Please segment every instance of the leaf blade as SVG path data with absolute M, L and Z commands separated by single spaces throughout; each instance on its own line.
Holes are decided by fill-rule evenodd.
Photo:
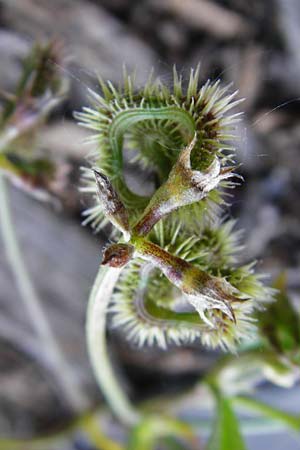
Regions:
M 232 408 L 230 400 L 228 398 L 221 396 L 218 392 L 217 397 L 217 413 L 215 423 L 210 437 L 205 450 L 247 450 L 244 440 L 240 431 L 238 420 Z

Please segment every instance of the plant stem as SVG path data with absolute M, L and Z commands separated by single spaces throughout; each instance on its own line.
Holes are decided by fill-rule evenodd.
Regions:
M 89 438 L 90 442 L 95 445 L 95 448 L 102 450 L 121 450 L 124 448 L 120 444 L 115 441 L 104 435 L 99 425 L 96 414 L 92 414 L 94 415 L 89 415 L 80 422 L 80 426 L 82 430 L 86 433 Z
M 41 351 L 46 352 L 52 371 L 58 383 L 70 406 L 75 413 L 84 410 L 88 405 L 87 398 L 80 390 L 78 381 L 69 365 L 66 361 L 57 341 L 53 334 L 40 300 L 30 278 L 19 246 L 14 228 L 9 202 L 6 181 L 0 173 L 0 226 L 3 237 L 4 246 L 9 264 L 14 275 L 19 292 L 35 331 L 39 338 Z
M 285 425 L 299 432 L 300 428 L 300 415 L 293 414 L 285 412 L 271 405 L 266 404 L 258 399 L 252 397 L 248 397 L 240 395 L 232 398 L 233 402 L 244 407 L 249 410 L 253 410 L 259 414 L 267 417 L 275 422 L 280 422 Z
M 135 410 L 126 397 L 121 386 L 115 377 L 113 369 L 110 363 L 107 351 L 106 338 L 106 320 L 107 308 L 113 291 L 122 269 L 101 267 L 97 276 L 92 290 L 90 296 L 87 314 L 87 325 L 86 329 L 89 354 L 94 373 L 104 396 L 113 411 L 120 421 L 126 425 L 131 426 L 135 424 L 140 420 L 140 416 L 139 412 Z

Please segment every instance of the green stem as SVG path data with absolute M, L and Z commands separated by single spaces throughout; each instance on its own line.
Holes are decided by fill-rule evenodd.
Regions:
M 2 234 L 7 258 L 16 281 L 17 287 L 28 314 L 31 320 L 35 331 L 39 338 L 41 350 L 47 352 L 47 356 L 53 373 L 61 389 L 68 401 L 71 408 L 75 411 L 81 411 L 87 407 L 87 400 L 83 393 L 79 389 L 78 381 L 69 365 L 68 365 L 54 336 L 39 298 L 31 280 L 21 253 L 14 227 L 9 204 L 6 182 L 3 176 L 0 173 L 0 227 Z
M 129 426 L 136 424 L 140 419 L 140 415 L 129 402 L 124 393 L 122 388 L 116 378 L 108 357 L 106 341 L 106 318 L 107 308 L 113 291 L 122 269 L 101 267 L 96 278 L 90 297 L 87 314 L 87 324 L 86 328 L 88 348 L 90 358 L 94 373 L 104 396 L 113 411 L 120 421 Z
M 249 410 L 253 410 L 259 414 L 265 416 L 274 421 L 279 422 L 299 432 L 300 428 L 300 414 L 295 415 L 285 412 L 273 406 L 266 404 L 259 400 L 252 397 L 240 396 L 232 397 L 233 402 Z
M 84 431 L 89 438 L 90 442 L 99 450 L 122 450 L 123 447 L 118 443 L 114 441 L 105 435 L 102 431 L 99 425 L 97 415 L 93 414 L 94 415 L 89 415 L 85 417 L 81 420 L 79 424 L 80 428 Z

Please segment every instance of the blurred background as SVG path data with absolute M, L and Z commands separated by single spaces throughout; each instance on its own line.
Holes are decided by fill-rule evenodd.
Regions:
M 62 206 L 39 202 L 15 187 L 11 187 L 12 211 L 27 266 L 34 280 L 48 318 L 90 408 L 96 407 L 102 400 L 88 361 L 84 332 L 85 311 L 89 292 L 99 265 L 105 234 L 94 235 L 90 229 L 81 227 L 81 214 L 86 201 L 78 191 L 80 169 L 89 148 L 81 143 L 90 133 L 77 126 L 72 113 L 88 103 L 87 87 L 98 90 L 97 74 L 116 83 L 122 80 L 122 64 L 126 64 L 129 71 L 136 69 L 138 83 L 143 84 L 152 68 L 166 82 L 171 81 L 173 63 L 188 79 L 189 69 L 201 62 L 201 80 L 220 78 L 227 83 L 231 81 L 245 100 L 242 106 L 245 113 L 237 131 L 239 135 L 237 154 L 246 183 L 235 190 L 231 208 L 226 214 L 238 218 L 238 226 L 244 229 L 245 261 L 257 258 L 259 271 L 270 273 L 270 282 L 283 270 L 286 274 L 289 295 L 296 305 L 300 305 L 300 53 L 300 0 L 8 0 L 0 0 L 0 90 L 13 92 L 22 70 L 21 63 L 35 42 L 44 42 L 50 38 L 58 38 L 63 42 L 66 63 L 59 68 L 70 83 L 70 89 L 64 102 L 52 113 L 49 121 L 40 129 L 36 145 L 62 161 L 67 174 L 64 184 L 56 186 L 55 193 Z M 4 436 L 30 436 L 59 429 L 73 417 L 45 361 L 46 349 L 42 348 L 32 329 L 30 320 L 22 304 L 0 240 L 0 434 Z M 112 355 L 133 399 L 146 399 L 157 393 L 177 393 L 196 382 L 215 356 L 195 346 L 164 352 L 154 349 L 138 350 L 126 342 L 118 332 L 109 335 Z M 273 388 L 266 384 L 260 387 L 261 397 L 291 411 L 299 412 L 300 397 L 299 386 L 289 390 Z M 298 450 L 300 445 L 295 437 L 273 430 L 272 435 L 248 436 L 249 449 L 264 449 L 272 443 L 273 449 Z M 68 442 L 62 450 L 74 448 Z M 89 448 L 82 443 L 80 449 Z

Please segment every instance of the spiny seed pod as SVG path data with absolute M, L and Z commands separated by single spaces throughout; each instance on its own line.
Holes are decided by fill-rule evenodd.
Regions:
M 205 172 L 218 155 L 221 170 L 231 161 L 234 150 L 231 142 L 235 137 L 232 131 L 242 112 L 226 114 L 240 103 L 241 99 L 235 100 L 238 91 L 230 93 L 230 85 L 221 88 L 219 80 L 215 82 L 208 81 L 199 89 L 199 67 L 194 71 L 192 70 L 186 91 L 182 80 L 174 68 L 174 79 L 172 89 L 159 80 L 153 81 L 151 76 L 143 88 L 138 89 L 134 88 L 134 78 L 124 73 L 124 85 L 119 90 L 109 82 L 105 83 L 100 79 L 103 95 L 90 91 L 93 106 L 83 108 L 83 112 L 75 114 L 81 125 L 94 131 L 94 135 L 88 140 L 95 143 L 97 148 L 90 156 L 91 164 L 109 177 L 125 206 L 130 213 L 130 218 L 133 222 L 149 203 L 150 197 L 140 195 L 132 191 L 126 181 L 124 174 L 124 162 L 123 149 L 125 137 L 129 155 L 141 168 L 153 171 L 159 185 L 165 182 L 181 150 L 190 144 L 196 132 L 197 140 L 190 155 L 192 169 Z M 107 223 L 102 207 L 99 203 L 93 173 L 89 168 L 83 170 L 84 186 L 82 190 L 93 197 L 96 204 L 85 211 L 85 224 L 91 223 L 97 232 Z M 212 204 L 223 202 L 218 190 L 212 189 L 203 202 L 199 202 L 187 209 L 182 207 L 178 212 L 181 220 L 188 226 L 194 227 L 196 222 L 203 220 L 203 212 L 207 218 L 214 209 Z
M 198 67 L 191 75 L 186 90 L 175 69 L 173 88 L 169 88 L 161 82 L 149 80 L 143 89 L 135 89 L 133 79 L 125 74 L 123 89 L 118 90 L 110 83 L 101 82 L 102 95 L 91 92 L 95 104 L 77 115 L 83 125 L 96 131 L 93 141 L 98 145 L 89 162 L 94 166 L 97 183 L 90 169 L 84 169 L 84 190 L 97 202 L 85 212 L 86 219 L 97 231 L 109 221 L 119 229 L 127 243 L 113 244 L 105 250 L 102 264 L 123 268 L 109 307 L 112 317 L 112 325 L 122 327 L 129 339 L 140 345 L 156 343 L 164 348 L 170 343 L 186 343 L 199 339 L 207 346 L 234 349 L 237 343 L 255 333 L 253 311 L 271 299 L 272 293 L 253 272 L 253 264 L 238 266 L 239 239 L 232 222 L 222 223 L 219 216 L 221 211 L 212 205 L 221 205 L 225 187 L 234 187 L 234 149 L 229 141 L 232 137 L 232 129 L 240 114 L 226 114 L 241 101 L 234 99 L 236 92 L 228 95 L 229 87 L 221 87 L 219 81 L 212 83 L 208 81 L 198 89 L 199 73 Z M 134 153 L 135 163 L 141 168 L 153 171 L 158 187 L 152 196 L 146 197 L 132 191 L 127 184 L 123 164 L 123 150 L 125 139 L 127 148 Z

